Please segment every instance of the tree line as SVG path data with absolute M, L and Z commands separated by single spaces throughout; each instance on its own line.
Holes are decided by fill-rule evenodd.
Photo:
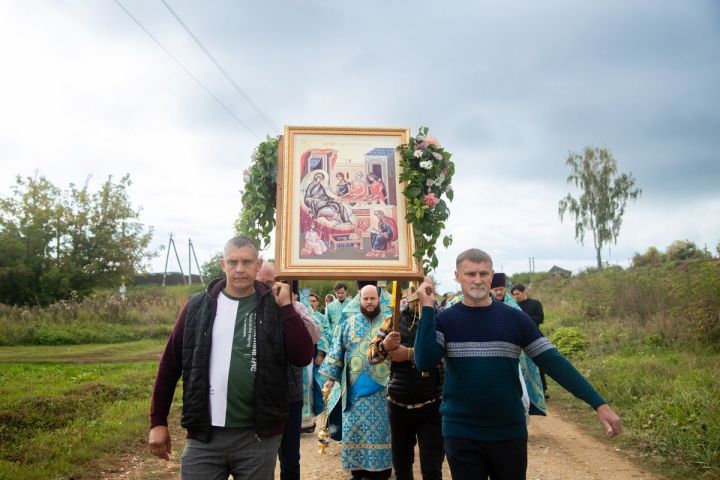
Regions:
M 152 236 L 152 228 L 147 229 L 138 221 L 140 210 L 133 208 L 128 193 L 131 182 L 129 174 L 116 181 L 110 175 L 96 191 L 90 191 L 89 177 L 81 188 L 71 183 L 67 189 L 60 189 L 41 175 L 36 174 L 32 177 L 17 177 L 8 197 L 0 197 L 0 303 L 19 305 L 45 305 L 63 298 L 69 298 L 72 292 L 82 296 L 101 286 L 113 287 L 130 281 L 146 260 L 154 256 L 147 249 Z

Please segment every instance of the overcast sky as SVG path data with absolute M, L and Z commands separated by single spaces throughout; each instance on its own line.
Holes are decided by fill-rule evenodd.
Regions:
M 720 10 L 718 1 L 490 2 L 388 2 L 274 1 L 252 2 L 166 0 L 170 6 L 278 130 L 284 125 L 371 126 L 416 128 L 427 125 L 457 162 L 449 231 L 455 244 L 439 253 L 441 290 L 453 290 L 454 257 L 466 248 L 479 247 L 492 254 L 497 269 L 511 273 L 528 270 L 528 257 L 534 257 L 536 270 L 543 271 L 555 264 L 575 271 L 595 263 L 591 240 L 583 246 L 575 242 L 573 221 L 559 222 L 557 201 L 573 189 L 566 184 L 566 155 L 589 145 L 609 148 L 619 163 L 619 171 L 633 173 L 644 193 L 636 203 L 629 205 L 618 242 L 602 253 L 610 262 L 625 265 L 634 253 L 687 238 L 713 251 L 720 240 Z M 36 170 L 58 186 L 84 182 L 89 174 L 93 190 L 109 175 L 130 174 L 132 204 L 142 208 L 141 222 L 155 229 L 153 249 L 167 243 L 170 232 L 176 234 L 184 269 L 187 265 L 187 239 L 192 238 L 201 264 L 217 251 L 230 235 L 241 205 L 242 170 L 249 165 L 252 149 L 272 130 L 208 59 L 160 0 L 119 0 L 133 16 L 233 113 L 222 107 L 133 21 L 114 0 L 38 1 L 0 2 L 0 161 L 0 194 L 7 195 L 16 175 L 31 176 Z M 164 251 L 150 269 L 163 271 Z

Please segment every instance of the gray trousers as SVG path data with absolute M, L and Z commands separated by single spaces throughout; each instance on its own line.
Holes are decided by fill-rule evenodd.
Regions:
M 181 462 L 181 479 L 186 480 L 227 480 L 230 474 L 236 480 L 273 480 L 276 458 L 281 439 L 281 435 L 270 437 L 257 437 L 253 428 L 244 429 L 240 428 L 226 428 L 212 427 L 212 440 L 207 443 L 188 438 Z

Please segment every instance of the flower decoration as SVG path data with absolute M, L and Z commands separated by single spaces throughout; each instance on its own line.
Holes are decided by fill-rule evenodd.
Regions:
M 432 209 L 434 209 L 437 204 L 439 203 L 439 199 L 435 196 L 435 194 L 431 192 L 424 197 L 423 203 L 428 206 Z
M 242 210 L 238 218 L 235 222 L 235 232 L 252 240 L 260 239 L 261 243 L 260 248 L 266 248 L 270 242 L 270 235 L 275 225 L 276 194 L 277 188 L 276 172 L 277 168 L 278 144 L 279 137 L 268 137 L 253 151 L 251 167 L 243 171 L 244 189 L 242 193 Z
M 452 236 L 442 234 L 449 213 L 448 202 L 453 200 L 453 192 L 450 186 L 455 170 L 450 153 L 444 150 L 435 136 L 428 134 L 428 127 L 421 127 L 415 137 L 410 137 L 409 143 L 397 148 L 402 173 L 399 180 L 405 184 L 403 192 L 406 202 L 406 219 L 413 227 L 415 242 L 414 257 L 422 261 L 426 272 L 437 267 L 436 245 L 441 236 L 443 244 L 446 248 L 452 243 Z M 275 226 L 275 218 L 277 183 L 276 177 L 279 137 L 269 137 L 253 151 L 251 166 L 243 171 L 242 210 L 235 224 L 235 232 L 250 239 L 260 239 L 260 248 L 267 248 L 271 240 L 270 235 Z
M 413 227 L 415 242 L 415 250 L 414 257 L 423 261 L 423 266 L 426 272 L 437 267 L 436 245 L 441 236 L 443 244 L 446 248 L 452 243 L 452 236 L 442 234 L 449 212 L 448 204 L 443 196 L 450 202 L 453 198 L 453 192 L 450 185 L 455 169 L 454 163 L 450 160 L 451 154 L 442 148 L 436 136 L 428 134 L 428 127 L 421 127 L 415 137 L 411 137 L 408 144 L 399 146 L 397 150 L 400 155 L 400 164 L 403 170 L 399 180 L 405 183 L 404 196 L 406 200 L 407 212 L 406 219 Z

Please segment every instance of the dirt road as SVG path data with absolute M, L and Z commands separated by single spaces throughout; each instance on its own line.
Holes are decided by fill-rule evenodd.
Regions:
M 532 417 L 529 429 L 528 480 L 662 480 L 662 478 L 645 470 L 623 457 L 615 448 L 612 440 L 600 441 L 584 433 L 572 423 L 562 419 L 551 411 L 549 417 Z M 171 428 L 173 435 L 173 456 L 170 462 L 153 459 L 144 450 L 125 459 L 122 465 L 113 471 L 103 472 L 102 479 L 146 480 L 165 479 L 179 479 L 179 456 L 184 444 L 180 427 Z M 341 480 L 351 476 L 343 471 L 340 464 L 340 444 L 332 442 L 325 455 L 318 455 L 316 435 L 304 434 L 301 441 L 301 468 L 303 480 L 326 479 Z M 444 478 L 451 479 L 447 462 L 444 466 Z M 420 479 L 419 467 L 416 462 L 416 479 Z M 280 476 L 276 470 L 276 480 Z

